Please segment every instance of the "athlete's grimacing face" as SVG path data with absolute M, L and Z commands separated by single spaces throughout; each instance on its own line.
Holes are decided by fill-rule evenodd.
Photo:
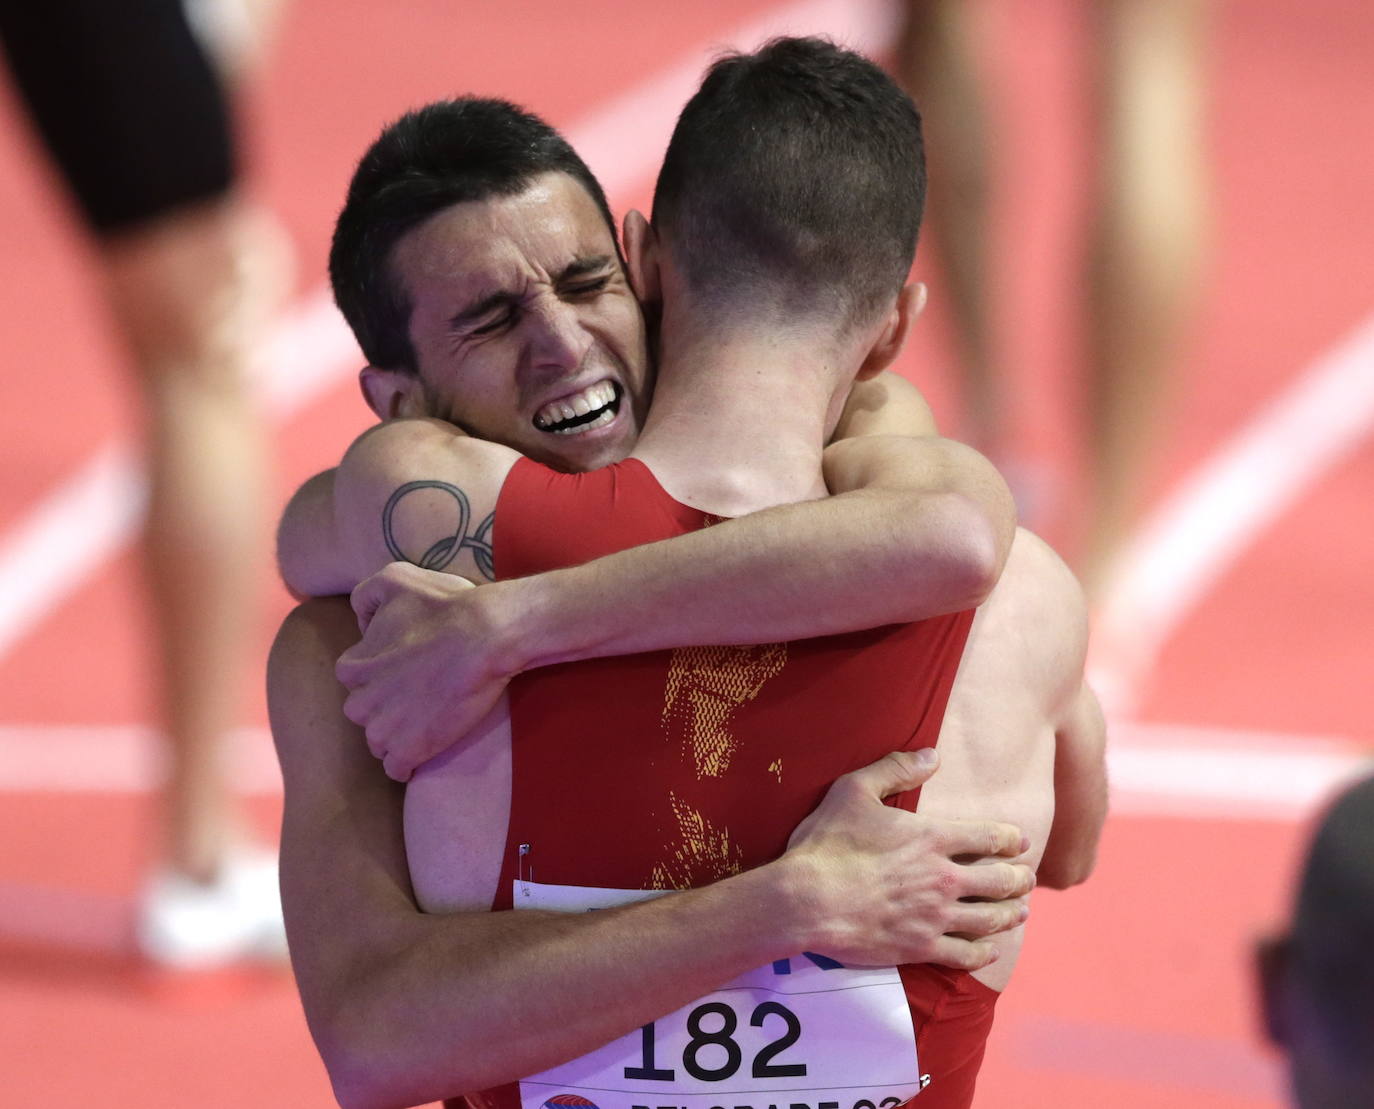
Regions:
M 549 173 L 517 195 L 457 204 L 436 214 L 399 240 L 390 258 L 394 273 L 409 295 L 411 312 L 409 327 L 429 414 L 453 422 L 474 436 L 504 444 L 537 461 L 567 471 L 589 470 L 621 460 L 632 450 L 643 423 L 652 385 L 644 319 L 619 261 L 612 235 L 594 201 L 580 184 L 563 173 Z

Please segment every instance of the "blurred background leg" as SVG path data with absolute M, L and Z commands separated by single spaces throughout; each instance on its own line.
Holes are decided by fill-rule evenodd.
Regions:
M 263 430 L 246 382 L 249 337 L 260 335 L 264 275 L 255 272 L 259 239 L 254 212 L 229 196 L 159 219 L 154 226 L 107 241 L 102 248 L 110 305 L 131 351 L 145 405 L 150 489 L 145 555 L 162 664 L 165 725 L 172 753 L 167 795 L 169 861 L 175 870 L 202 881 L 214 877 L 228 847 L 230 800 L 219 751 L 225 733 L 235 724 L 243 692 L 247 638 L 256 621 L 259 570 L 266 557 Z
M 925 225 L 932 231 L 941 271 L 931 294 L 948 302 L 956 348 L 964 422 L 957 435 L 995 457 L 1005 452 L 1006 442 L 1004 385 L 996 357 L 997 346 L 988 250 L 989 214 L 992 198 L 993 155 L 986 90 L 975 59 L 975 7 L 959 0 L 908 0 L 897 50 L 897 75 L 919 105 L 931 163 Z
M 255 847 L 239 823 L 223 746 L 242 711 L 250 637 L 258 621 L 262 567 L 266 564 L 265 451 L 261 421 L 250 396 L 247 365 L 285 280 L 283 241 L 272 219 L 242 199 L 231 114 L 218 64 L 200 43 L 178 0 L 138 0 L 117 6 L 94 0 L 65 0 L 8 9 L 2 34 L 15 76 L 39 131 L 94 234 L 107 302 L 132 364 L 145 413 L 150 494 L 144 556 L 155 634 L 154 667 L 169 768 L 163 798 L 162 865 L 147 884 L 138 933 L 146 955 L 174 965 L 204 964 L 283 948 L 273 855 Z M 224 57 L 241 74 L 262 40 L 242 27 Z
M 1099 65 L 1099 178 L 1089 247 L 1086 372 L 1088 473 L 1092 495 L 1091 522 L 1079 569 L 1090 594 L 1100 595 L 1122 541 L 1138 514 L 1147 464 L 1158 435 L 1172 375 L 1198 298 L 1205 250 L 1207 175 L 1203 135 L 1207 7 L 1205 0 L 1109 0 L 1094 8 Z

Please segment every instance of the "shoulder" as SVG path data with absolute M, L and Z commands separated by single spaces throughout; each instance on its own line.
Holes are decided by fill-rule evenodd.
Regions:
M 473 438 L 454 425 L 432 418 L 388 420 L 365 432 L 347 449 L 340 467 L 341 480 L 361 481 L 383 476 L 388 480 L 431 469 L 437 465 L 450 472 L 457 468 L 470 469 L 475 475 L 487 472 L 504 472 L 521 457 L 517 452 L 503 445 Z
M 491 575 L 484 553 L 490 540 L 489 527 L 507 478 L 521 456 L 508 447 L 468 437 L 457 428 L 435 419 L 388 421 L 359 438 L 344 457 L 335 480 L 335 512 L 352 555 L 351 567 L 355 583 L 396 560 L 476 578 Z
M 1007 565 L 1007 571 L 1014 576 L 1013 580 L 1023 580 L 1026 586 L 1035 585 L 1035 590 L 1026 589 L 1024 601 L 1058 611 L 1067 611 L 1072 615 L 1086 619 L 1086 599 L 1082 588 L 1075 575 L 1060 555 L 1044 540 L 1024 527 L 1017 527 Z

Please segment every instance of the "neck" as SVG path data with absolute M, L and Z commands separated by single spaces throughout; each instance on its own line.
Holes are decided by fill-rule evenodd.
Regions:
M 833 343 L 819 340 L 815 332 L 768 325 L 755 329 L 708 326 L 680 327 L 665 313 L 661 344 L 663 350 L 651 413 L 635 452 L 676 500 L 714 514 L 731 517 L 774 505 L 824 496 L 825 490 L 820 468 L 821 455 L 839 393 L 840 366 Z

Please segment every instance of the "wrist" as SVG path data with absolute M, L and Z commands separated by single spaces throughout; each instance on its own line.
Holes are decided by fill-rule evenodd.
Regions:
M 590 594 L 580 567 L 550 571 L 495 584 L 504 590 L 499 597 L 502 655 L 508 662 L 509 676 L 540 667 L 598 657 L 603 636 L 604 617 L 600 608 L 605 602 Z
M 756 921 L 767 921 L 771 947 L 775 949 L 765 956 L 769 959 L 790 956 L 804 950 L 821 950 L 828 935 L 819 875 L 799 853 L 789 852 L 780 858 L 730 880 L 753 883 L 753 896 L 757 901 Z
M 536 639 L 537 620 L 536 608 L 527 595 L 525 583 L 532 579 L 514 579 L 479 586 L 473 593 L 474 599 L 482 608 L 481 622 L 486 643 L 486 653 L 493 677 L 507 681 L 532 667 L 531 655 Z
M 490 654 L 499 677 L 509 679 L 528 670 L 585 657 L 578 639 L 578 621 L 564 614 L 571 584 L 563 581 L 566 571 L 551 571 L 526 577 L 493 583 L 480 588 L 479 593 L 487 594 L 488 616 L 493 642 Z

